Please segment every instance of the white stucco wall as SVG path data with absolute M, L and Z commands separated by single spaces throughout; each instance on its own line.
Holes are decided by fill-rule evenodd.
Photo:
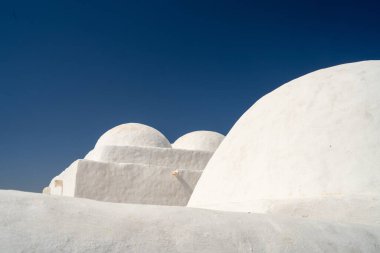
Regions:
M 167 205 L 186 205 L 201 174 L 214 152 L 206 151 L 176 149 L 151 146 L 130 146 L 124 144 L 131 142 L 130 132 L 132 128 L 132 141 L 137 145 L 139 141 L 144 143 L 148 143 L 147 139 L 162 139 L 153 128 L 133 123 L 134 124 L 125 124 L 114 128 L 107 132 L 99 139 L 103 140 L 82 159 L 75 162 L 53 179 L 48 188 L 44 192 L 48 194 L 87 198 L 105 201 Z M 117 143 L 122 145 L 105 145 L 109 143 L 113 143 L 121 134 L 124 140 Z M 145 133 L 133 133 L 137 129 L 143 129 Z M 137 140 L 139 136 L 144 140 Z
M 67 168 L 63 171 L 57 176 L 52 179 L 49 185 L 49 193 L 46 192 L 46 194 L 56 195 L 69 196 L 74 196 L 75 192 L 76 180 L 77 169 L 78 165 L 78 161 L 75 161 Z
M 67 169 L 58 176 L 53 179 L 49 186 L 51 195 L 57 195 L 86 198 L 104 201 L 114 202 L 133 203 L 168 205 L 176 205 L 181 206 L 186 205 L 203 170 L 192 169 L 191 167 L 173 165 L 169 167 L 162 166 L 158 166 L 154 164 L 128 163 L 99 162 L 90 160 L 80 159 L 71 164 Z M 176 171 L 176 175 L 172 174 Z M 57 186 L 57 179 L 59 184 Z
M 198 183 L 189 203 L 189 207 L 197 207 L 224 210 L 263 212 L 276 208 L 276 203 L 295 203 L 286 209 L 290 212 L 302 204 L 306 215 L 314 213 L 313 209 L 323 207 L 330 198 L 341 199 L 359 198 L 367 201 L 363 208 L 371 208 L 371 199 L 378 199 L 380 192 L 380 61 L 368 61 L 342 65 L 317 71 L 289 82 L 260 99 L 239 119 L 211 159 Z M 348 204 L 349 212 L 354 216 L 361 212 L 360 204 Z M 334 210 L 328 210 L 325 218 L 329 218 Z M 372 212 L 380 212 L 377 206 Z
M 200 151 L 184 150 L 160 148 L 148 147 L 120 146 L 100 146 L 102 147 L 97 147 L 86 155 L 85 159 L 103 162 L 129 163 L 146 164 L 153 164 L 153 165 L 170 167 L 183 169 L 198 170 L 203 170 L 206 165 L 213 154 L 212 152 Z
M 324 222 L 315 220 L 258 214 L 234 213 L 179 207 L 140 205 L 101 202 L 91 200 L 51 196 L 46 195 L 11 191 L 0 191 L 0 252 L 133 252 L 137 253 L 156 252 L 172 253 L 176 252 L 219 253 L 244 252 L 261 253 L 265 252 L 278 253 L 297 253 L 324 252 L 339 253 L 356 252 L 375 253 L 379 252 L 380 238 L 380 231 L 378 226 Z
M 79 197 L 92 199 L 111 202 L 138 203 L 145 204 L 170 205 L 177 205 L 181 206 L 186 205 L 202 172 L 198 170 L 182 170 L 181 168 L 156 166 L 156 165 L 108 163 L 85 160 L 78 160 L 76 180 L 75 197 Z M 178 170 L 178 175 L 172 175 L 172 170 Z

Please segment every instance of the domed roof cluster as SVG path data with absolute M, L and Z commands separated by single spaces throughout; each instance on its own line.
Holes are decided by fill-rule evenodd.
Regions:
M 172 145 L 173 148 L 191 150 L 199 150 L 211 152 L 215 152 L 215 151 L 223 140 L 224 136 L 221 134 L 216 132 L 210 131 L 195 131 L 184 135 L 176 140 Z
M 126 146 L 147 147 L 168 148 L 172 147 L 176 149 L 195 150 L 201 151 L 214 152 L 220 144 L 224 138 L 224 136 L 216 132 L 210 131 L 196 131 L 186 134 L 178 139 L 171 145 L 167 138 L 159 131 L 147 125 L 136 123 L 127 123 L 115 127 L 109 130 L 100 137 L 95 146 L 95 147 L 104 146 Z
M 101 136 L 93 150 L 83 159 L 77 160 L 58 176 L 54 178 L 44 192 L 48 194 L 86 198 L 114 202 L 168 205 L 186 205 L 190 207 L 228 211 L 278 214 L 339 222 L 370 224 L 380 224 L 380 61 L 369 61 L 337 66 L 317 71 L 291 81 L 260 99 L 238 120 L 226 137 L 218 133 L 207 131 L 196 131 L 184 135 L 171 144 L 163 134 L 151 127 L 137 123 L 123 124 L 108 131 Z
M 172 224 L 191 219 L 201 232 L 213 233 L 225 227 L 218 226 L 211 227 L 203 221 L 211 218 L 211 224 L 238 224 L 234 241 L 241 241 L 242 251 L 266 251 L 319 252 L 378 252 L 380 237 L 380 61 L 368 61 L 337 66 L 317 71 L 291 81 L 260 99 L 239 119 L 225 138 L 218 133 L 207 131 L 197 131 L 186 134 L 179 138 L 171 145 L 165 136 L 151 127 L 134 123 L 120 125 L 106 132 L 86 157 L 76 161 L 52 180 L 48 187 L 42 191 L 47 194 L 91 199 L 103 201 L 139 204 L 181 206 L 187 205 L 189 213 L 180 220 L 175 217 L 159 228 L 147 250 L 164 244 L 166 251 L 171 250 L 170 243 L 162 239 L 160 231 L 172 231 Z M 143 206 L 133 205 L 132 221 L 137 217 L 141 228 L 141 219 L 146 219 L 145 227 L 157 226 L 157 207 L 153 207 L 154 214 Z M 213 219 L 220 214 L 211 211 L 203 211 L 198 214 L 193 213 L 197 208 L 235 212 L 224 219 Z M 211 237 L 217 246 L 231 235 L 216 233 L 218 237 Z M 184 234 L 191 242 L 185 240 L 184 249 L 194 242 L 194 235 Z M 165 208 L 171 212 L 161 216 L 165 221 L 170 214 L 178 211 Z M 139 217 L 134 214 L 141 210 L 148 215 Z M 241 228 L 250 217 L 253 223 Z M 279 243 L 272 241 L 274 237 L 279 238 Z M 173 244 L 173 250 L 179 249 L 177 244 Z M 230 245 L 232 252 L 237 243 Z M 132 238 L 131 243 L 135 243 L 137 238 Z M 261 236 L 264 230 L 268 236 Z M 248 239 L 247 234 L 255 235 Z
M 79 159 L 73 163 L 60 174 L 52 179 L 48 187 L 44 188 L 43 192 L 47 194 L 78 197 L 114 202 L 122 202 L 148 204 L 171 205 L 186 205 L 197 182 L 205 167 L 222 140 L 223 136 L 217 133 L 208 131 L 198 131 L 183 136 L 173 147 L 165 136 L 154 128 L 139 123 L 129 123 L 117 126 L 107 131 L 100 137 L 95 146 L 83 159 Z M 88 184 L 87 178 L 91 179 Z

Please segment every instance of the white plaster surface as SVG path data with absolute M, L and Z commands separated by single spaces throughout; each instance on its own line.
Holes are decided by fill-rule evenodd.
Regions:
M 334 210 L 340 213 L 338 219 L 365 223 L 378 222 L 380 185 L 380 61 L 368 61 L 341 65 L 317 71 L 296 79 L 284 85 L 260 99 L 235 124 L 209 162 L 200 179 L 189 202 L 189 207 L 195 207 L 224 210 L 261 212 L 265 213 L 280 209 L 282 214 L 290 214 L 304 216 L 314 216 L 324 219 L 337 219 Z
M 95 146 L 111 145 L 109 146 L 133 146 L 152 147 L 171 148 L 171 144 L 162 133 L 152 127 L 137 123 L 127 123 L 115 127 L 109 130 L 100 137 Z
M 0 190 L 0 252 L 205 252 L 209 253 L 246 252 L 335 252 L 380 252 L 380 94 L 380 60 L 341 65 L 315 72 L 289 82 L 261 99 L 242 116 L 223 141 L 209 162 L 213 149 L 194 137 L 193 133 L 173 144 L 174 149 L 152 129 L 138 126 L 137 134 L 122 130 L 107 132 L 85 159 L 77 160 L 53 180 L 42 194 Z M 191 194 L 188 207 L 162 206 L 116 203 L 109 202 L 122 202 L 167 205 L 185 205 Z M 207 167 L 197 184 L 198 179 L 207 163 Z M 193 150 L 195 143 L 202 144 Z
M 209 152 L 147 147 L 115 146 L 99 146 L 90 152 L 85 159 L 77 160 L 59 175 L 52 180 L 49 186 L 50 190 L 50 194 L 75 197 L 79 197 L 112 202 L 134 203 L 168 205 L 176 205 L 181 206 L 186 205 L 203 170 L 213 153 Z M 176 170 L 180 173 L 174 175 L 171 173 Z
M 172 147 L 178 149 L 195 150 L 199 150 L 211 152 L 215 152 L 215 151 L 223 140 L 224 136 L 221 134 L 216 132 L 210 131 L 195 131 L 186 134 L 177 139 L 172 145 Z
M 64 180 L 64 188 L 71 187 L 64 192 L 73 192 L 73 195 L 63 194 L 65 196 L 72 196 L 110 202 L 137 203 L 145 204 L 172 205 L 182 206 L 186 205 L 200 176 L 203 171 L 175 168 L 180 172 L 175 176 L 172 175 L 173 167 L 165 167 L 153 165 L 124 163 L 110 163 L 98 162 L 87 160 L 79 160 L 76 162 L 77 166 L 76 182 L 75 186 L 66 186 Z
M 178 169 L 203 170 L 209 160 L 213 154 L 212 152 L 189 150 L 169 149 L 149 147 L 117 146 L 100 146 L 102 147 L 97 147 L 88 154 L 84 159 L 103 162 L 126 163 L 150 164 L 159 166 L 172 167 Z
M 0 252 L 110 252 L 163 252 L 167 253 L 176 252 L 203 252 L 212 253 L 249 252 L 257 253 L 267 252 L 276 253 L 319 252 L 339 252 L 344 253 L 351 252 L 362 253 L 380 252 L 380 227 L 356 224 L 325 222 L 307 219 L 258 214 L 237 213 L 179 207 L 155 206 L 101 202 L 90 200 L 11 191 L 0 191 Z
M 161 133 L 150 127 L 134 123 L 129 123 L 118 126 L 106 132 L 99 140 L 96 146 L 82 159 L 76 161 L 50 182 L 48 189 L 42 191 L 46 194 L 79 197 L 112 202 L 134 203 L 182 206 L 186 205 L 203 170 L 214 152 L 199 150 L 172 149 L 169 142 Z M 203 141 L 209 146 L 222 135 L 208 131 L 204 137 L 210 136 L 211 142 Z M 157 143 L 153 146 L 152 141 Z
M 74 162 L 71 165 L 63 171 L 57 176 L 52 179 L 49 185 L 49 190 L 50 188 L 49 194 L 54 195 L 73 196 L 75 195 L 76 177 L 78 164 L 78 160 Z M 48 194 L 48 191 L 44 193 Z

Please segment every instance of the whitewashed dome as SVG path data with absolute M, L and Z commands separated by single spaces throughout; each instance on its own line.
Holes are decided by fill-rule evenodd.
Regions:
M 171 148 L 171 144 L 163 134 L 157 130 L 149 126 L 137 123 L 127 123 L 115 127 L 109 130 L 102 135 L 96 143 L 95 147 L 100 146 L 129 146 L 148 147 Z
M 177 149 L 196 150 L 202 151 L 215 152 L 215 151 L 223 140 L 224 136 L 221 134 L 216 132 L 210 131 L 195 131 L 186 134 L 177 139 L 172 145 L 172 147 Z
M 370 209 L 373 197 L 380 200 L 380 61 L 367 61 L 341 65 L 316 71 L 296 79 L 282 86 L 260 99 L 237 121 L 207 165 L 189 201 L 189 206 L 223 210 L 246 211 L 258 211 L 269 202 L 273 207 L 279 203 L 294 203 L 301 200 L 346 199 L 358 198 L 368 200 L 367 205 L 347 205 L 352 213 L 359 216 L 366 207 L 368 212 L 377 213 Z M 331 209 L 303 204 L 308 208 L 306 215 L 317 210 L 322 214 Z M 293 206 L 289 213 L 296 211 L 298 207 Z

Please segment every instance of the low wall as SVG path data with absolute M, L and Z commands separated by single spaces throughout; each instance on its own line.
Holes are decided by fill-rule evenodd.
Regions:
M 77 160 L 75 192 L 74 196 L 78 197 L 110 202 L 121 202 L 164 205 L 177 205 L 181 206 L 186 205 L 202 172 L 195 170 L 184 170 L 174 167 L 167 167 L 151 165 L 135 164 L 127 164 L 109 163 L 86 160 Z M 176 171 L 177 175 L 172 175 L 172 171 Z M 64 180 L 64 189 L 68 190 Z
M 213 253 L 245 252 L 260 253 L 264 252 L 281 253 L 338 252 L 342 253 L 353 252 L 379 253 L 380 231 L 379 226 L 370 226 L 358 224 L 325 222 L 311 219 L 292 218 L 281 216 L 241 213 L 232 213 L 181 207 L 174 207 L 107 203 L 82 199 L 68 198 L 60 198 L 38 194 L 10 191 L 0 191 L 0 252 L 155 252 L 175 253 L 182 252 Z
M 159 166 L 176 167 L 182 169 L 199 170 L 203 170 L 213 154 L 212 152 L 200 151 L 196 151 L 177 149 L 147 147 L 120 146 L 100 146 L 89 152 L 85 159 L 103 162 L 129 163 L 146 164 L 153 164 Z

